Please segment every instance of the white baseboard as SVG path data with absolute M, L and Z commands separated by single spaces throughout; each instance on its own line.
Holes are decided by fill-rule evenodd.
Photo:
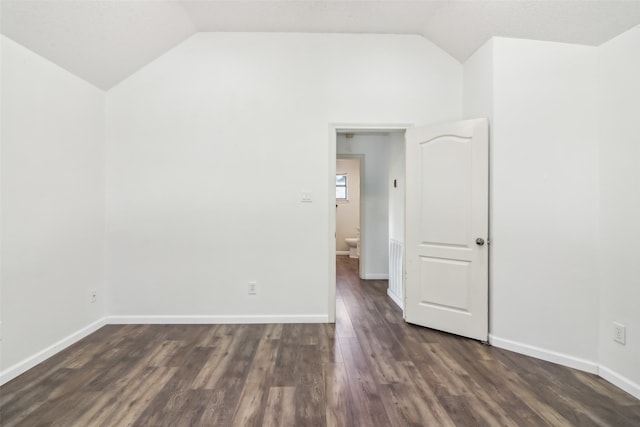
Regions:
M 494 346 L 543 360 L 591 373 L 598 374 L 599 370 L 598 364 L 594 362 L 572 356 L 560 353 L 526 344 L 490 335 L 489 340 L 490 344 Z
M 348 251 L 342 251 L 336 250 L 336 255 L 339 256 L 347 255 L 348 256 L 350 252 Z
M 49 358 L 85 337 L 96 331 L 108 323 L 104 317 L 77 331 L 48 347 L 20 362 L 0 372 L 0 385 L 7 383 L 18 376 Z
M 494 346 L 543 360 L 551 362 L 590 373 L 595 374 L 638 399 L 640 399 L 640 385 L 607 367 L 594 362 L 560 353 L 490 335 L 489 340 L 490 344 Z
M 387 289 L 387 294 L 394 303 L 403 310 L 404 309 L 402 301 L 398 296 L 389 289 Z
M 364 280 L 388 280 L 389 276 L 388 274 L 382 274 L 368 273 L 370 274 L 365 274 Z
M 632 381 L 612 370 L 604 366 L 600 365 L 599 370 L 599 376 L 638 399 L 640 399 L 640 385 Z
M 225 316 L 211 315 L 196 316 L 186 315 L 146 316 L 132 316 L 123 315 L 119 316 L 108 316 L 108 324 L 263 324 L 286 323 L 329 323 L 328 315 L 229 315 Z

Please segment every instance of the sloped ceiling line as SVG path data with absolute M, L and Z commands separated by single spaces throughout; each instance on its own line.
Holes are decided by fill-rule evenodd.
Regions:
M 352 0 L 172 0 L 1 0 L 0 5 L 0 32 L 10 38 L 100 88 L 107 90 L 165 52 L 199 31 L 250 32 L 370 33 L 422 35 L 462 63 L 477 49 L 492 36 L 534 39 L 590 45 L 598 45 L 635 26 L 640 24 L 640 0 L 468 0 L 411 0 L 364 1 Z

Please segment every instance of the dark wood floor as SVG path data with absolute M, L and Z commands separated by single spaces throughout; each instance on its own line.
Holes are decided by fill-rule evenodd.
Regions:
M 640 402 L 596 376 L 487 346 L 481 343 L 405 324 L 397 307 L 386 297 L 386 281 L 360 281 L 357 276 L 357 261 L 338 256 L 337 324 L 219 325 L 110 325 L 100 330 L 0 388 L 0 424 L 4 426 L 258 426 L 524 426 L 640 426 Z

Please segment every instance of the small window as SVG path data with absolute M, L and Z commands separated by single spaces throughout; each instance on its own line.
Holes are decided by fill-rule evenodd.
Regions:
M 339 200 L 347 200 L 347 175 L 337 175 L 336 178 L 336 199 Z

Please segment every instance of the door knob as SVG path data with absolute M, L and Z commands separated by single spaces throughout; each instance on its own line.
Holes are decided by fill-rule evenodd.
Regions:
M 477 238 L 476 240 L 476 244 L 479 246 L 483 246 L 485 242 L 484 239 L 480 238 Z

